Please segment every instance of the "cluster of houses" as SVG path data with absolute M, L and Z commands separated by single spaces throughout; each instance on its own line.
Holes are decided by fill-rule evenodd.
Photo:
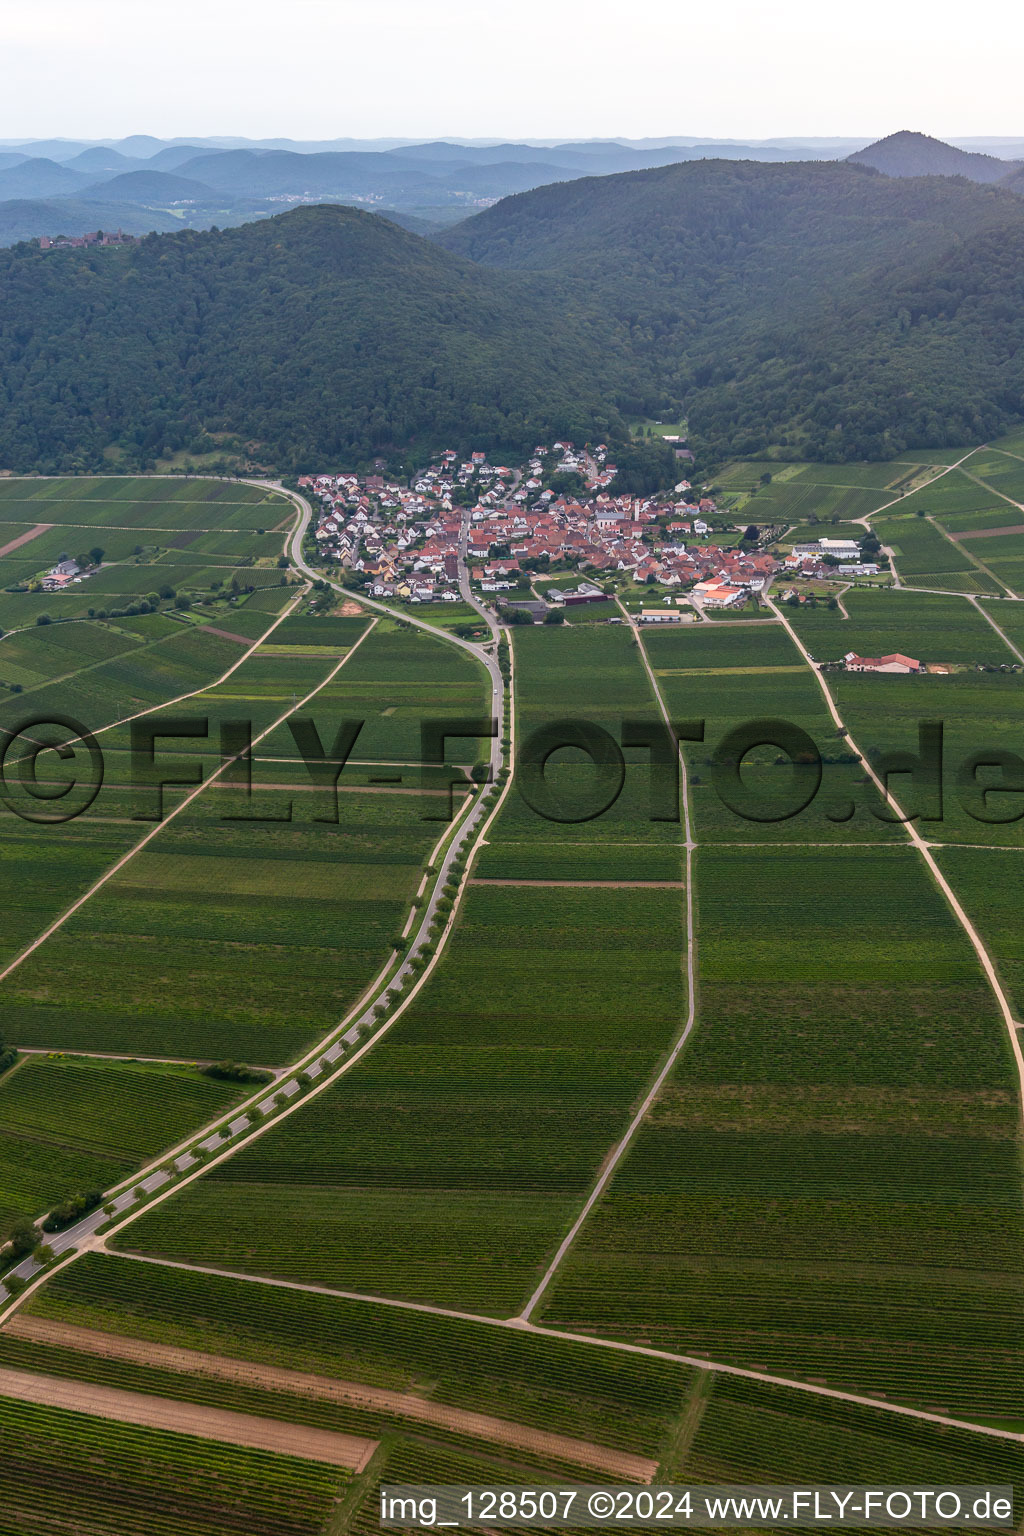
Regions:
M 125 233 L 119 229 L 115 232 L 93 231 L 80 236 L 40 236 L 39 250 L 81 248 L 95 246 L 111 246 L 134 243 L 138 237 Z
M 457 600 L 460 558 L 463 548 L 470 578 L 481 594 L 498 596 L 524 586 L 527 572 L 543 586 L 543 571 L 550 567 L 569 567 L 593 578 L 624 573 L 636 582 L 669 591 L 686 589 L 698 606 L 722 609 L 741 604 L 764 589 L 781 565 L 771 554 L 721 546 L 709 541 L 716 507 L 711 498 L 698 499 L 685 479 L 671 493 L 654 496 L 613 495 L 610 488 L 616 472 L 605 444 L 579 449 L 568 440 L 537 447 L 524 466 L 492 465 L 481 451 L 464 460 L 449 450 L 404 486 L 383 474 L 302 476 L 299 486 L 321 502 L 315 536 L 323 559 L 361 577 L 370 595 L 416 603 Z M 579 487 L 565 491 L 562 475 L 573 475 Z

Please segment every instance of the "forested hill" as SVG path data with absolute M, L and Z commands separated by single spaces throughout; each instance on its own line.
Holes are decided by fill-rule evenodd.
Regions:
M 897 181 L 851 163 L 762 164 L 707 161 L 550 186 L 504 200 L 438 238 L 448 249 L 495 267 L 569 274 L 591 286 L 609 316 L 621 320 L 685 402 L 693 431 L 711 455 L 761 451 L 775 443 L 820 458 L 885 457 L 909 445 L 940 446 L 981 440 L 1024 414 L 1024 200 L 1001 188 L 937 177 Z
M 26 244 L 0 254 L 0 468 L 65 472 L 78 468 L 140 467 L 167 451 L 186 449 L 204 432 L 240 435 L 258 461 L 285 469 L 357 462 L 379 451 L 458 445 L 524 449 L 546 436 L 599 439 L 627 434 L 617 403 L 634 414 L 659 405 L 634 366 L 626 329 L 589 308 L 561 278 L 490 273 L 380 218 L 347 207 L 310 207 L 233 230 L 153 235 L 132 246 L 45 252 Z M 104 459 L 111 444 L 122 453 Z
M 231 230 L 153 235 L 126 247 L 42 251 L 28 244 L 0 253 L 0 469 L 144 468 L 168 452 L 194 452 L 228 435 L 256 462 L 286 470 L 452 447 L 520 451 L 544 437 L 622 441 L 630 418 L 687 413 L 693 439 L 707 460 L 777 448 L 785 454 L 836 459 L 891 456 L 907 448 L 976 443 L 1024 418 L 1024 200 L 1001 188 L 950 178 L 893 179 L 854 164 L 704 161 L 551 185 L 504 200 L 433 243 L 380 217 L 338 206 L 309 207 Z
M 1015 168 L 1013 163 L 987 154 L 968 152 L 924 134 L 902 131 L 888 136 L 850 155 L 848 161 L 876 169 L 889 176 L 912 177 L 933 175 L 960 176 L 981 183 L 1003 182 Z

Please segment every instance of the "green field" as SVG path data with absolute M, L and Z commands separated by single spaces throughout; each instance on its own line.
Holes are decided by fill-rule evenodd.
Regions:
M 230 1106 L 243 1094 L 239 1087 L 210 1079 L 192 1068 L 64 1057 L 28 1056 L 0 1079 L 0 1241 L 14 1219 L 39 1215 L 70 1194 L 108 1188 Z
M 5 1453 L 0 1466 L 0 1499 L 5 1527 L 11 1532 L 87 1531 L 94 1536 L 220 1536 L 243 1529 L 255 1536 L 319 1536 L 347 1478 L 341 1469 L 184 1435 L 139 1427 L 0 1397 L 0 1423 Z
M 670 1425 L 680 1411 L 694 1379 L 689 1368 L 467 1321 L 208 1275 L 131 1262 L 116 1256 L 90 1255 L 55 1278 L 30 1304 L 34 1314 L 107 1332 L 426 1395 L 438 1402 L 485 1412 L 558 1433 L 590 1437 L 603 1444 L 659 1457 Z
M 678 891 L 473 888 L 445 962 L 381 1047 L 304 1110 L 123 1234 L 126 1247 L 236 1268 L 505 1314 L 525 1300 L 659 1058 L 681 1026 L 685 1005 L 679 962 L 680 902 Z M 253 1201 L 263 1214 L 253 1225 Z
M 878 840 L 893 834 L 866 812 L 875 801 L 874 792 L 862 782 L 863 772 L 829 716 L 818 683 L 781 626 L 767 625 L 753 629 L 704 627 L 645 634 L 645 643 L 673 721 L 703 722 L 704 741 L 686 745 L 693 813 L 700 842 L 794 842 L 800 844 Z M 808 737 L 824 763 L 819 788 L 795 780 L 790 754 L 781 750 L 773 721 L 796 727 Z M 742 758 L 741 784 L 720 785 L 715 762 L 733 730 L 761 723 L 753 734 L 759 742 Z M 810 750 L 797 743 L 793 752 Z M 808 794 L 814 797 L 801 809 Z
M 371 1386 L 652 1458 L 664 1482 L 1024 1482 L 1022 1446 L 727 1373 L 734 1366 L 989 1424 L 1024 1426 L 1024 1209 L 1018 1081 L 1010 1041 L 973 947 L 901 826 L 885 818 L 864 764 L 916 746 L 920 721 L 944 723 L 944 814 L 920 826 L 991 953 L 1018 1018 L 1024 1009 L 1020 790 L 981 796 L 956 775 L 969 752 L 1017 751 L 1023 665 L 986 614 L 1024 651 L 1024 605 L 1002 600 L 972 554 L 1013 585 L 1019 534 L 954 543 L 944 536 L 1000 527 L 1024 464 L 997 446 L 924 486 L 943 455 L 853 465 L 731 464 L 719 481 L 750 521 L 788 523 L 792 539 L 852 531 L 871 513 L 908 590 L 849 589 L 838 607 L 780 609 L 815 659 L 903 652 L 952 672 L 880 677 L 809 668 L 781 622 L 654 627 L 575 622 L 513 630 L 514 780 L 472 863 L 439 964 L 378 1043 L 276 1123 L 48 1279 L 22 1315 L 137 1341 L 138 1357 L 94 1339 L 0 1330 L 0 1366 L 379 1439 L 364 1474 L 0 1399 L 0 1529 L 94 1536 L 374 1536 L 381 1481 L 539 1483 L 581 1471 L 573 1456 L 387 1406 L 260 1376 L 261 1364 Z M 278 497 L 233 481 L 0 479 L 0 543 L 41 522 L 54 525 L 0 561 L 0 587 L 98 540 L 108 563 L 65 602 L 123 601 L 156 575 L 214 598 L 198 608 L 34 625 L 34 594 L 0 593 L 0 728 L 58 710 L 99 732 L 107 778 L 91 811 L 61 827 L 35 826 L 0 808 L 0 962 L 14 958 L 127 852 L 135 854 L 0 984 L 3 1038 L 40 1051 L 0 1078 L 0 1232 L 78 1190 L 110 1188 L 252 1091 L 204 1077 L 192 1062 L 223 1059 L 283 1067 L 335 1027 L 392 959 L 443 823 L 442 795 L 489 751 L 487 737 L 449 740 L 446 764 L 421 769 L 423 722 L 487 716 L 494 708 L 485 668 L 440 630 L 465 620 L 460 603 L 421 612 L 433 634 L 396 617 L 318 615 L 319 594 L 281 585 L 276 560 L 294 511 Z M 688 1020 L 686 871 L 696 926 L 695 1026 L 534 1312 L 537 1331 L 515 1325 Z M 125 717 L 141 712 L 157 725 L 184 714 L 199 734 L 159 741 L 158 761 L 192 783 L 168 787 L 158 830 Z M 343 722 L 363 721 L 336 793 L 313 782 L 289 724 L 300 714 L 328 746 Z M 242 720 L 260 734 L 251 770 L 181 802 L 220 766 L 223 733 Z M 778 724 L 796 725 L 824 761 L 820 788 L 798 809 L 807 780 Z M 254 1367 L 235 1376 L 147 1353 L 148 1343 L 208 1352 Z M 656 693 L 683 737 L 691 820 L 681 818 L 675 761 Z M 212 595 L 234 572 L 267 582 L 251 597 Z M 922 791 L 903 772 L 892 785 L 911 810 Z M 538 739 L 548 755 L 535 775 L 526 759 Z M 753 747 L 728 735 L 754 721 Z M 68 772 L 49 753 L 42 779 Z M 825 683 L 852 737 L 830 716 Z
M 1016 659 L 981 613 L 965 598 L 904 591 L 877 591 L 864 589 L 847 591 L 842 600 L 850 619 L 822 605 L 785 611 L 815 660 L 838 660 L 851 651 L 869 658 L 898 652 L 928 663 L 949 663 L 962 665 L 1015 663 Z M 1007 609 L 997 604 L 989 608 L 998 624 Z
M 595 816 L 615 788 L 577 746 L 566 745 L 552 755 L 544 772 L 545 798 L 525 798 L 517 780 L 477 868 L 481 877 L 513 879 L 680 880 L 680 820 L 654 820 L 651 815 L 679 817 L 678 800 L 657 769 L 652 776 L 649 748 L 622 748 L 625 765 L 621 790 L 607 810 Z M 624 626 L 541 626 L 515 631 L 517 747 L 520 754 L 535 731 L 567 720 L 595 727 L 621 742 L 623 721 L 632 720 L 660 728 L 660 720 L 634 635 Z M 573 679 L 567 694 L 566 677 Z
M 968 1415 L 1011 1414 L 1024 1386 L 1024 1356 L 1018 1323 L 1024 1292 L 1024 1227 L 1015 1075 L 1001 1021 L 968 943 L 910 849 L 762 849 L 706 849 L 697 855 L 702 1019 L 694 1037 L 543 1303 L 543 1321 L 859 1390 Z

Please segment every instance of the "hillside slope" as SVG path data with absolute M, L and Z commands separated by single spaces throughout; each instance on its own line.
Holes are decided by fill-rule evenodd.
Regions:
M 39 234 L 76 236 L 100 229 L 109 230 L 122 229 L 124 233 L 140 235 L 155 232 L 167 232 L 179 228 L 179 219 L 158 209 L 150 210 L 90 196 L 83 197 L 60 197 L 49 199 L 11 199 L 0 202 L 0 247 L 37 238 Z
M 105 447 L 117 444 L 127 468 L 186 445 L 202 431 L 237 433 L 261 460 L 286 468 L 360 459 L 395 447 L 487 444 L 528 449 L 542 434 L 590 436 L 625 431 L 614 400 L 638 378 L 623 330 L 585 310 L 555 281 L 483 271 L 383 219 L 345 207 L 307 208 L 232 230 L 150 237 L 134 247 L 42 253 L 27 245 L 0 254 L 0 466 L 16 469 L 100 467 Z M 644 395 L 623 400 L 630 410 L 644 409 Z
M 485 265 L 564 274 L 592 287 L 606 313 L 629 327 L 634 345 L 685 404 L 693 431 L 713 455 L 762 451 L 773 445 L 814 457 L 884 457 L 911 445 L 936 447 L 976 440 L 1020 418 L 1024 401 L 1024 313 L 1019 302 L 1024 202 L 1004 189 L 933 177 L 897 181 L 850 163 L 757 163 L 700 162 L 546 187 L 508 199 L 436 237 L 446 247 Z

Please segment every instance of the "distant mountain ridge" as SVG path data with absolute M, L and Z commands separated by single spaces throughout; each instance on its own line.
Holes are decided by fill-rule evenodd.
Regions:
M 570 141 L 554 144 L 519 143 L 466 144 L 445 140 L 414 144 L 339 142 L 343 147 L 294 145 L 287 141 L 226 144 L 181 141 L 173 143 L 137 136 L 117 143 L 85 147 L 58 141 L 0 153 L 0 238 L 12 221 L 3 216 L 3 200 L 46 202 L 58 199 L 113 201 L 133 207 L 144 228 L 166 228 L 160 215 L 172 211 L 178 222 L 197 228 L 232 225 L 279 212 L 283 203 L 340 202 L 399 214 L 419 221 L 417 226 L 440 228 L 506 196 L 550 184 L 711 159 L 778 164 L 810 159 L 836 161 L 836 143 L 745 144 L 734 142 L 674 142 Z M 1015 176 L 1015 163 L 955 148 L 920 134 L 901 133 L 856 150 L 852 161 L 893 176 L 964 175 L 981 183 Z M 32 230 L 33 235 L 60 233 L 59 226 Z M 25 229 L 23 207 L 11 226 Z

